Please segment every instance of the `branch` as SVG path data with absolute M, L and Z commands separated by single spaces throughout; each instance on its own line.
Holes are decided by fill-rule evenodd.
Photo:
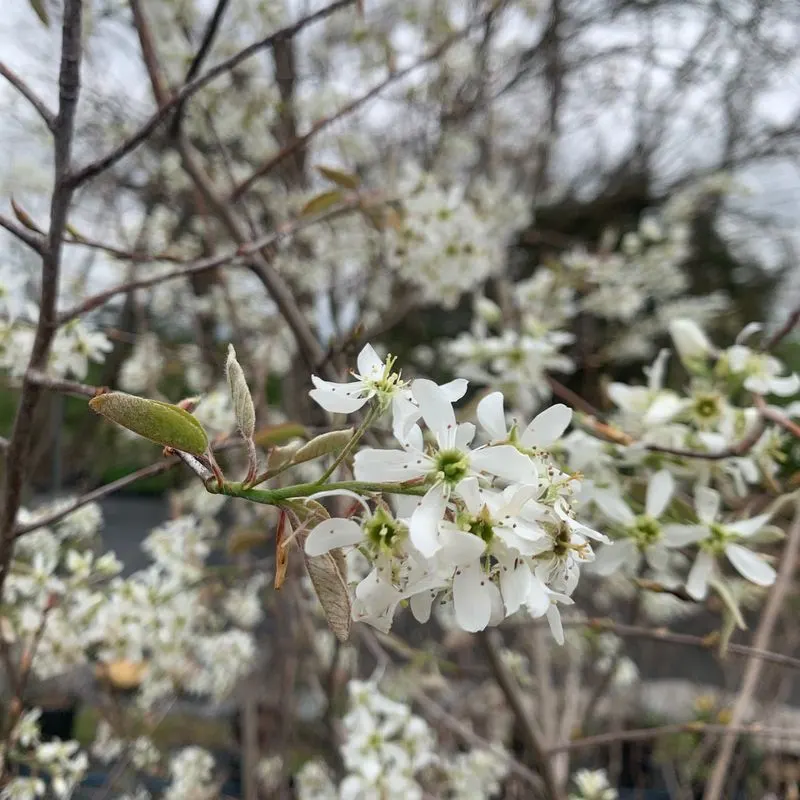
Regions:
M 0 227 L 5 229 L 37 253 L 41 257 L 44 252 L 44 242 L 43 237 L 32 232 L 27 231 L 26 229 L 18 225 L 4 215 L 0 214 Z
M 56 119 L 55 115 L 50 111 L 42 100 L 30 88 L 23 80 L 23 79 L 12 70 L 4 63 L 0 60 L 0 74 L 10 83 L 14 86 L 17 90 L 31 105 L 52 133 L 55 133 Z
M 754 639 L 754 647 L 767 651 L 780 612 L 791 585 L 797 560 L 800 553 L 800 504 L 798 504 L 794 520 L 789 530 L 788 538 L 781 557 L 777 577 L 761 615 Z M 723 794 L 737 739 L 735 731 L 724 736 L 703 795 L 703 800 L 720 800 Z M 763 660 L 752 657 L 747 662 L 741 686 L 732 710 L 730 721 L 731 726 L 740 725 L 747 713 L 758 686 L 761 675 Z
M 589 620 L 565 621 L 565 626 L 584 626 L 601 631 L 611 631 L 622 637 L 642 638 L 680 645 L 685 645 L 710 650 L 715 649 L 719 643 L 719 635 L 715 632 L 707 636 L 675 633 L 663 628 L 653 628 L 619 623 L 607 618 L 594 618 Z M 800 670 L 800 659 L 787 655 L 740 644 L 729 644 L 726 652 Z
M 663 736 L 685 733 L 732 735 L 745 734 L 788 739 L 800 739 L 800 730 L 790 730 L 779 728 L 766 728 L 758 724 L 746 725 L 734 725 L 714 724 L 698 722 L 679 723 L 655 727 L 617 731 L 581 738 L 557 745 L 547 750 L 548 755 L 560 752 L 606 746 L 623 741 L 641 741 L 653 739 Z
M 560 800 L 563 796 L 553 772 L 548 752 L 534 729 L 524 705 L 519 688 L 508 668 L 501 658 L 493 631 L 484 631 L 478 634 L 478 638 L 490 664 L 495 677 L 517 722 L 522 739 L 533 758 L 544 783 L 545 795 L 550 800 Z
M 187 71 L 183 85 L 190 84 L 196 77 L 205 59 L 209 52 L 219 29 L 220 24 L 229 4 L 229 0 L 217 0 L 217 4 L 204 33 L 200 46 Z M 170 132 L 172 139 L 178 135 L 182 121 L 186 101 L 184 100 L 177 104 Z
M 792 311 L 785 322 L 769 339 L 765 344 L 763 348 L 766 352 L 775 348 L 785 337 L 789 335 L 800 322 L 800 304 Z
M 369 90 L 332 114 L 319 120 L 312 125 L 308 132 L 296 138 L 269 159 L 250 176 L 237 186 L 231 194 L 230 200 L 235 202 L 261 178 L 271 172 L 275 167 L 304 146 L 319 132 L 351 113 L 379 94 L 390 85 L 404 78 L 421 67 L 440 58 L 448 49 L 465 37 L 473 30 L 484 23 L 484 14 L 481 17 L 453 34 L 418 60 L 405 68 L 392 73 Z
M 264 38 L 253 43 L 233 56 L 225 60 L 184 86 L 155 112 L 136 132 L 110 152 L 69 175 L 69 185 L 74 188 L 104 172 L 138 147 L 164 122 L 178 105 L 184 102 L 213 80 L 231 70 L 239 64 L 265 48 L 271 47 L 277 39 L 293 36 L 311 24 L 324 19 L 339 10 L 353 4 L 356 0 L 337 0 L 333 3 Z
M 42 255 L 40 310 L 28 370 L 39 371 L 44 369 L 58 324 L 56 311 L 64 233 L 74 189 L 68 182 L 75 117 L 80 89 L 80 69 L 82 53 L 82 0 L 64 0 L 59 81 L 59 110 L 54 125 L 54 184 L 50 207 L 50 227 Z M 16 517 L 21 503 L 23 488 L 28 475 L 33 441 L 36 434 L 34 421 L 44 390 L 26 376 L 23 381 L 20 399 L 7 451 L 6 466 L 0 501 L 0 598 L 14 549 Z
M 25 377 L 30 383 L 43 388 L 76 397 L 85 397 L 92 398 L 107 391 L 107 387 L 98 387 L 77 382 L 50 376 L 43 372 L 38 370 L 29 369 Z
M 235 266 L 249 265 L 252 255 L 268 247 L 280 245 L 304 229 L 323 222 L 329 221 L 353 210 L 358 204 L 358 199 L 354 198 L 316 216 L 303 218 L 287 223 L 274 232 L 240 246 L 230 252 L 189 262 L 178 268 L 152 277 L 127 282 L 89 297 L 71 309 L 61 313 L 58 324 L 62 325 L 103 305 L 116 296 L 151 287 L 168 281 L 201 273 L 224 265 Z

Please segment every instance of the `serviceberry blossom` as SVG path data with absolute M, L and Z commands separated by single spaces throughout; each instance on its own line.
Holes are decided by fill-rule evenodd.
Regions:
M 686 589 L 690 596 L 697 600 L 703 600 L 707 593 L 709 583 L 717 572 L 717 559 L 724 554 L 730 563 L 743 578 L 759 586 L 770 586 L 775 581 L 776 571 L 758 554 L 744 547 L 740 542 L 748 539 L 763 529 L 770 518 L 770 514 L 764 514 L 748 519 L 731 522 L 720 522 L 721 496 L 716 490 L 700 486 L 695 490 L 695 507 L 699 524 L 670 526 L 669 535 L 674 545 L 696 543 L 699 549 L 686 582 Z
M 681 540 L 677 538 L 677 543 L 670 538 L 671 526 L 664 526 L 660 519 L 670 505 L 675 489 L 675 482 L 671 473 L 665 469 L 653 474 L 648 483 L 643 514 L 636 514 L 620 495 L 610 490 L 600 490 L 594 493 L 594 501 L 605 515 L 619 526 L 618 536 L 611 545 L 607 545 L 598 551 L 592 570 L 598 574 L 606 576 L 624 567 L 632 574 L 637 574 L 643 556 L 651 568 L 657 571 L 664 570 L 668 564 L 669 548 L 681 546 Z
M 457 424 L 452 404 L 443 389 L 427 379 L 416 379 L 412 385 L 412 394 L 419 407 L 421 415 L 435 439 L 435 444 L 426 449 L 422 432 L 416 425 L 410 430 L 406 446 L 401 450 L 362 449 L 355 457 L 355 474 L 357 479 L 367 481 L 411 481 L 426 479 L 432 483 L 410 520 L 410 541 L 424 557 L 432 557 L 440 548 L 438 526 L 444 516 L 451 494 L 458 491 L 459 484 L 468 477 L 476 477 L 483 472 L 508 480 L 535 483 L 539 481 L 534 463 L 512 446 L 504 445 L 470 449 L 470 444 L 475 434 L 475 426 L 470 423 Z

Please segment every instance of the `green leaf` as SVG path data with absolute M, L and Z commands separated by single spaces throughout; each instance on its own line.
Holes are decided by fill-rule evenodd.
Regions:
M 322 212 L 334 206 L 342 200 L 343 196 L 340 190 L 331 190 L 320 193 L 307 202 L 300 212 L 301 217 L 311 216 Z
M 285 445 L 281 447 L 273 447 L 269 452 L 267 460 L 267 469 L 271 471 L 277 470 L 292 462 L 295 455 L 301 445 L 299 442 Z
M 294 455 L 293 462 L 298 464 L 319 458 L 330 453 L 341 451 L 353 437 L 354 433 L 354 429 L 350 428 L 345 430 L 333 431 L 319 435 L 301 447 Z
M 98 395 L 88 403 L 94 411 L 121 426 L 155 443 L 195 455 L 202 455 L 208 450 L 208 437 L 202 426 L 193 415 L 177 406 L 167 403 L 118 392 L 112 392 Z
M 48 12 L 46 6 L 46 0 L 29 0 L 29 5 L 42 23 L 47 27 L 49 27 L 50 21 Z
M 305 563 L 310 578 L 321 605 L 329 627 L 339 641 L 344 642 L 349 638 L 352 621 L 350 594 L 346 582 L 346 564 L 341 550 L 335 549 L 323 555 L 313 557 L 305 556 Z
M 354 190 L 358 188 L 360 184 L 359 176 L 317 164 L 316 168 L 325 178 L 339 186 L 347 189 Z

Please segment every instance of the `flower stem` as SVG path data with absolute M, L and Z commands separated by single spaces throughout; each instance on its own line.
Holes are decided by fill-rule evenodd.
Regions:
M 247 488 L 243 483 L 225 481 L 220 487 L 211 481 L 205 486 L 210 493 L 242 498 L 261 504 L 270 505 L 279 505 L 291 499 L 311 496 L 321 490 L 320 482 L 308 483 L 273 489 Z M 419 483 L 412 483 L 353 481 L 341 481 L 325 484 L 325 489 L 345 489 L 360 493 L 384 493 L 422 496 L 427 490 L 427 485 Z
M 350 454 L 373 422 L 377 419 L 381 412 L 380 403 L 376 402 L 371 405 L 368 412 L 350 440 L 342 450 L 331 465 L 317 482 L 318 485 L 323 484 L 328 480 L 338 467 Z

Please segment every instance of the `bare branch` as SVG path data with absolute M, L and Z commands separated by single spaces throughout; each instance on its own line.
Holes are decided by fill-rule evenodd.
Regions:
M 59 110 L 54 125 L 54 184 L 50 207 L 50 226 L 42 257 L 40 310 L 28 370 L 41 371 L 45 366 L 58 325 L 56 308 L 64 233 L 74 189 L 68 182 L 75 116 L 80 88 L 80 68 L 82 53 L 82 0 L 64 0 L 60 68 L 59 75 Z M 44 389 L 26 377 L 23 381 L 21 395 L 8 447 L 0 505 L 0 596 L 6 579 L 14 547 L 16 518 L 21 503 L 23 487 L 28 475 L 35 430 L 34 421 Z
M 517 722 L 522 739 L 534 760 L 544 783 L 545 795 L 550 800 L 560 800 L 563 795 L 553 772 L 548 751 L 534 729 L 522 699 L 519 688 L 500 654 L 494 631 L 484 631 L 478 634 L 478 638 L 487 657 L 495 677 Z
M 337 0 L 333 3 L 264 38 L 253 43 L 233 56 L 223 61 L 183 87 L 163 105 L 131 136 L 107 154 L 72 173 L 69 178 L 69 185 L 74 188 L 104 172 L 141 145 L 169 116 L 178 105 L 184 102 L 213 80 L 231 70 L 245 60 L 264 49 L 272 46 L 278 39 L 293 36 L 311 24 L 324 19 L 337 11 L 353 4 L 356 0 Z
M 51 132 L 55 132 L 56 117 L 30 87 L 25 83 L 23 79 L 12 70 L 4 63 L 0 60 L 0 73 L 8 82 L 14 86 L 17 90 L 31 105 L 46 125 Z
M 379 83 L 332 114 L 319 120 L 312 125 L 308 132 L 296 138 L 263 164 L 249 177 L 237 186 L 231 195 L 231 200 L 236 201 L 260 179 L 269 173 L 279 164 L 305 146 L 317 134 L 335 122 L 350 114 L 378 95 L 391 85 L 406 77 L 421 67 L 438 59 L 449 49 L 486 21 L 484 15 L 448 37 L 418 60 L 405 68 L 392 73 Z
M 787 336 L 795 329 L 800 321 L 800 306 L 797 306 L 789 315 L 784 323 L 770 338 L 764 345 L 764 350 L 769 351 L 773 349 Z
M 42 237 L 18 225 L 4 215 L 0 214 L 0 227 L 4 228 L 21 241 L 36 252 L 39 256 L 43 256 L 44 246 L 44 241 Z
M 754 647 L 760 650 L 768 650 L 779 614 L 789 591 L 800 551 L 800 503 L 796 508 L 795 517 L 788 533 L 788 538 L 781 557 L 777 577 L 763 610 L 754 638 Z M 735 730 L 723 738 L 703 795 L 703 800 L 718 800 L 722 798 L 737 739 Z M 734 727 L 740 725 L 747 714 L 759 683 L 763 663 L 762 659 L 753 657 L 748 660 L 740 688 L 731 713 L 730 724 Z
M 25 377 L 26 380 L 35 385 L 43 388 L 76 397 L 84 397 L 93 398 L 107 390 L 105 387 L 99 387 L 83 384 L 79 382 L 62 379 L 50 376 L 40 370 L 29 369 Z
M 225 265 L 232 266 L 248 266 L 253 254 L 273 246 L 278 246 L 298 233 L 317 224 L 329 221 L 351 211 L 358 206 L 359 198 L 353 198 L 316 216 L 300 218 L 281 226 L 278 230 L 221 255 L 209 257 L 186 263 L 179 268 L 154 276 L 124 283 L 89 297 L 76 306 L 61 313 L 58 324 L 62 325 L 91 311 L 105 304 L 116 296 L 151 287 L 168 281 L 186 277 Z
M 759 724 L 739 725 L 712 724 L 698 721 L 647 728 L 622 730 L 586 737 L 557 745 L 547 750 L 548 754 L 595 747 L 602 747 L 623 741 L 645 741 L 671 735 L 686 733 L 732 735 L 746 734 L 775 738 L 800 740 L 800 730 L 792 730 L 780 728 L 767 728 Z

